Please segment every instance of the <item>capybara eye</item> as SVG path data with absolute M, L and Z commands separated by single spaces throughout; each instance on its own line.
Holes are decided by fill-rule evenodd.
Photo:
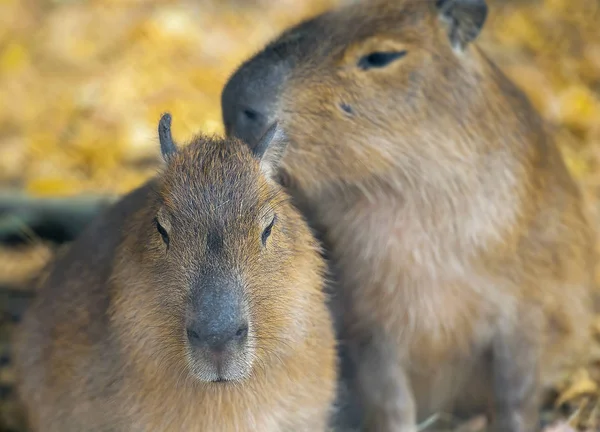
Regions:
M 363 70 L 366 70 L 374 68 L 382 68 L 388 65 L 394 61 L 399 59 L 403 57 L 408 53 L 404 49 L 403 51 L 391 52 L 374 52 L 362 57 L 358 63 L 358 67 Z
M 169 245 L 169 236 L 167 232 L 163 226 L 160 223 L 157 218 L 154 219 L 157 230 L 161 236 L 163 241 L 168 248 Z
M 271 222 L 264 230 L 262 234 L 262 242 L 266 247 L 266 242 L 270 235 L 274 224 L 276 220 L 276 216 L 274 216 Z

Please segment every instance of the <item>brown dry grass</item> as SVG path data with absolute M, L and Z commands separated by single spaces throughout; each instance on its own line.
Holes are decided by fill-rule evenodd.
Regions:
M 175 138 L 189 137 L 194 131 L 222 132 L 219 101 L 221 88 L 236 66 L 284 27 L 336 4 L 337 0 L 0 0 L 0 188 L 19 189 L 33 195 L 67 196 L 82 193 L 125 193 L 152 175 L 158 147 L 154 133 L 158 114 L 169 109 L 177 119 L 174 129 Z M 491 0 L 491 14 L 481 41 L 493 58 L 523 88 L 553 127 L 570 169 L 582 186 L 592 210 L 600 224 L 600 8 L 599 0 Z M 598 425 L 587 422 L 600 414 L 598 370 L 581 371 L 556 388 L 560 396 L 556 409 L 543 414 L 550 419 L 561 415 L 571 423 L 557 424 L 547 432 L 568 432 L 570 427 L 598 430 Z M 37 272 L 52 253 L 45 245 L 35 245 L 24 250 L 0 249 L 0 284 L 21 282 Z M 11 381 L 10 369 L 0 368 L 0 386 Z M 7 327 L 0 324 L 0 351 L 5 351 Z M 0 416 L 12 411 L 12 406 L 0 399 Z M 483 425 L 476 420 L 462 429 L 475 431 Z

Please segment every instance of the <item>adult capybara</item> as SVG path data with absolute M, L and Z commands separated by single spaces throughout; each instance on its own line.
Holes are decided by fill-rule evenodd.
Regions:
M 522 93 L 474 43 L 489 13 L 484 0 L 373 0 L 357 2 L 324 14 L 288 30 L 240 67 L 227 83 L 222 95 L 224 123 L 228 134 L 244 139 L 252 146 L 274 120 L 279 122 L 290 140 L 280 168 L 280 178 L 325 245 L 335 276 L 341 323 L 340 338 L 346 345 L 354 363 L 353 382 L 364 408 L 366 430 L 414 432 L 416 422 L 438 411 L 490 410 L 495 431 L 536 431 L 541 392 L 561 373 L 586 360 L 593 305 L 593 233 L 582 211 L 582 198 L 542 120 Z

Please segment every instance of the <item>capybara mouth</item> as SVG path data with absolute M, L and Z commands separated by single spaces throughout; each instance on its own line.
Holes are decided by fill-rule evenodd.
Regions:
M 249 375 L 251 366 L 246 360 L 247 352 L 244 350 L 234 350 L 216 355 L 209 350 L 201 349 L 192 350 L 189 360 L 191 369 L 194 375 L 200 380 L 207 383 L 218 383 L 222 385 L 225 383 L 229 383 L 243 379 Z

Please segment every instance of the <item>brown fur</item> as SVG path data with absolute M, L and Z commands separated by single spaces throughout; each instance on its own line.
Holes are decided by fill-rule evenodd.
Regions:
M 333 329 L 322 290 L 323 263 L 309 228 L 282 191 L 260 168 L 248 148 L 235 140 L 224 140 L 200 136 L 170 159 L 165 171 L 151 182 L 128 195 L 101 216 L 60 256 L 45 280 L 33 307 L 27 312 L 16 340 L 16 363 L 18 370 L 20 395 L 26 406 L 32 430 L 53 432 L 86 431 L 224 431 L 325 431 L 335 389 L 336 365 Z M 226 271 L 233 269 L 242 276 L 249 315 L 248 347 L 236 367 L 245 368 L 246 378 L 226 382 L 203 382 L 194 370 L 185 336 L 184 322 L 191 283 L 200 271 L 216 262 Z M 154 217 L 165 217 L 164 211 L 170 215 L 170 240 L 168 250 L 156 229 Z M 210 255 L 207 234 L 215 229 L 222 234 L 222 255 Z M 260 242 L 267 215 L 275 213 L 278 218 L 264 249 Z
M 395 1 L 366 1 L 330 12 L 291 29 L 242 66 L 228 84 L 241 103 L 258 110 L 266 106 L 265 119 L 278 118 L 291 140 L 281 167 L 289 191 L 322 238 L 335 270 L 343 323 L 342 338 L 350 347 L 356 367 L 356 386 L 364 405 L 368 431 L 415 431 L 415 422 L 441 410 L 492 410 L 496 431 L 537 431 L 537 411 L 540 394 L 564 372 L 584 363 L 589 349 L 593 294 L 593 233 L 582 211 L 582 198 L 544 124 L 527 99 L 474 44 L 464 44 L 466 31 L 456 45 L 449 42 L 449 31 L 433 1 L 399 0 Z M 360 58 L 372 52 L 407 50 L 406 56 L 382 68 L 365 71 L 357 67 Z M 224 120 L 229 132 L 244 136 L 230 115 L 229 95 L 224 92 Z M 252 94 L 269 94 L 270 99 L 251 101 Z M 244 94 L 238 87 L 242 83 L 254 92 Z M 281 83 L 269 75 L 277 70 Z M 261 79 L 270 83 L 262 92 Z

